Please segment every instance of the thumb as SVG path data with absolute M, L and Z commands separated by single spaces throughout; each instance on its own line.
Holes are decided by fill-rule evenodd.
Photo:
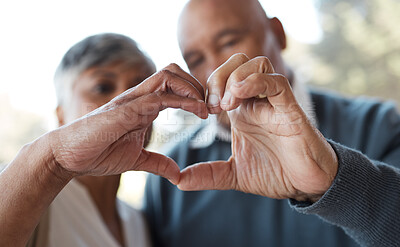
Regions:
M 178 166 L 175 161 L 168 157 L 161 154 L 156 153 L 148 151 L 142 149 L 141 153 L 138 159 L 137 165 L 135 170 L 139 170 L 149 172 L 163 177 L 169 180 L 174 185 L 178 184 L 180 177 L 180 170 Z
M 234 189 L 236 186 L 236 180 L 235 171 L 232 165 L 231 159 L 228 161 L 219 161 L 200 163 L 190 166 L 181 171 L 180 180 L 178 186 L 179 189 L 188 191 L 199 190 L 225 190 Z

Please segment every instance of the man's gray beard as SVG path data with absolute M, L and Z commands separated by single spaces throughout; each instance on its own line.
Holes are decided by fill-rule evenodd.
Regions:
M 311 123 L 316 127 L 318 127 L 318 124 L 315 112 L 314 106 L 311 99 L 311 95 L 305 84 L 299 81 L 296 81 L 292 87 L 292 90 L 295 96 L 298 103 L 306 114 Z

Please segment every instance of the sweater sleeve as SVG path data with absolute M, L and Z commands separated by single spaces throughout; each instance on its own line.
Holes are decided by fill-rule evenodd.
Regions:
M 320 200 L 314 203 L 299 202 L 294 200 L 290 200 L 290 205 L 300 213 L 317 215 L 327 222 L 338 226 L 344 229 L 346 233 L 356 240 L 361 246 L 400 246 L 400 169 L 394 167 L 381 162 L 371 160 L 360 152 L 353 150 L 329 140 L 338 157 L 339 165 L 338 172 L 334 181 L 329 189 Z M 400 162 L 399 156 L 396 162 Z

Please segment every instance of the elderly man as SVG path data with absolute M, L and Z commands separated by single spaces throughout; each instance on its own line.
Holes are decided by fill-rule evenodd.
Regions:
M 157 246 L 355 246 L 359 244 L 371 246 L 392 246 L 400 244 L 400 225 L 396 219 L 400 219 L 400 172 L 398 168 L 400 163 L 400 118 L 393 106 L 363 99 L 348 100 L 336 95 L 304 90 L 282 58 L 281 53 L 286 47 L 285 33 L 279 20 L 268 18 L 257 0 L 192 0 L 185 7 L 179 20 L 178 37 L 183 56 L 191 72 L 207 89 L 207 101 L 209 112 L 217 114 L 219 120 L 216 126 L 205 125 L 194 134 L 192 139 L 180 144 L 169 154 L 183 169 L 178 187 L 183 190 L 232 190 L 223 191 L 182 192 L 162 179 L 151 176 L 147 188 L 147 212 Z

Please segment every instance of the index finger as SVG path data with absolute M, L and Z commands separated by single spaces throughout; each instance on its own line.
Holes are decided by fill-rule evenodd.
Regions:
M 203 98 L 204 100 L 205 96 L 205 90 L 200 82 L 194 77 L 186 72 L 176 64 L 173 63 L 164 68 L 172 72 L 178 76 L 185 80 L 191 84 L 196 88 Z
M 244 53 L 239 53 L 232 56 L 223 64 L 214 71 L 210 76 L 207 82 L 207 91 L 206 102 L 210 113 L 215 114 L 219 114 L 222 110 L 220 104 L 222 98 L 224 94 L 228 79 L 233 71 L 234 71 L 240 66 L 250 60 Z
M 129 89 L 112 100 L 117 104 L 122 104 L 129 101 L 151 93 L 159 91 L 176 94 L 177 95 L 204 101 L 204 90 L 200 83 L 193 77 L 182 70 L 178 65 L 174 64 L 170 64 L 170 65 L 159 71 L 154 74 L 145 80 L 135 87 Z
M 235 83 L 242 82 L 251 75 L 256 73 L 267 74 L 275 73 L 273 66 L 269 59 L 265 57 L 260 56 L 252 59 L 241 65 L 234 70 L 229 76 L 226 87 L 222 103 L 224 110 L 230 110 L 236 108 L 243 100 L 242 98 L 238 98 L 231 94 L 231 86 Z

